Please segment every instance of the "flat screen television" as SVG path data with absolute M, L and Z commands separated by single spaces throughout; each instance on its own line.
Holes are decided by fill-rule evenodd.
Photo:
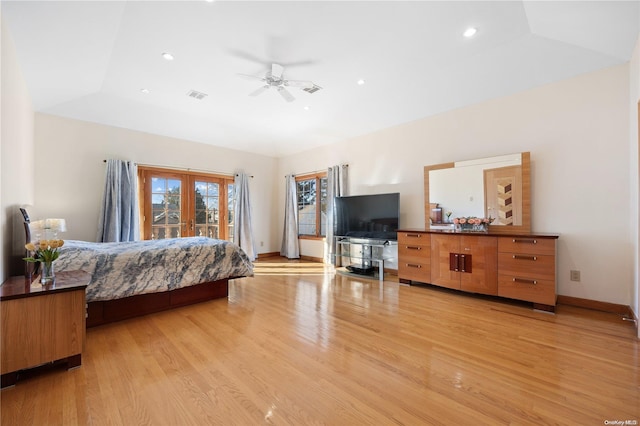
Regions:
M 399 193 L 389 193 L 385 194 L 379 194 L 352 196 L 335 197 L 335 226 L 334 235 L 358 238 L 367 238 L 385 240 L 397 240 L 397 230 L 399 226 Z

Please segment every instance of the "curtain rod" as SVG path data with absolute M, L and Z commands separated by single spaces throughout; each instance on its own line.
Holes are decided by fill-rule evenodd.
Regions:
M 330 167 L 329 167 L 326 169 L 318 170 L 314 171 L 301 173 L 297 174 L 290 174 L 293 175 L 294 177 L 298 176 L 301 176 L 319 173 L 322 172 L 326 172 Z M 348 162 L 347 164 L 341 164 L 337 166 L 342 166 L 347 167 L 349 166 Z M 283 176 L 286 178 L 288 175 Z
M 191 172 L 192 171 L 210 173 L 225 175 L 229 175 L 229 172 L 223 172 L 200 169 L 184 168 L 175 166 L 153 165 L 151 164 L 135 163 L 136 165 L 146 167 L 164 168 L 166 169 L 179 170 Z M 238 176 L 238 173 L 232 173 L 233 176 Z M 255 177 L 252 175 L 248 175 L 251 179 Z M 105 163 L 108 161 L 106 159 L 102 161 Z M 129 163 L 129 161 L 126 162 Z

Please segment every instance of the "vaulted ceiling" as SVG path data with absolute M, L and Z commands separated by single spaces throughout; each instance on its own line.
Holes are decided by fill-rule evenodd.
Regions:
M 466 1 L 281 1 L 20 1 L 2 0 L 2 22 L 8 26 L 36 111 L 273 156 L 284 156 L 421 118 L 629 61 L 640 30 L 640 10 L 638 1 Z M 283 79 L 310 81 L 322 88 L 311 94 L 300 87 L 284 86 L 295 99 L 289 103 L 274 86 L 257 96 L 248 96 L 266 83 L 239 75 L 265 76 L 274 63 L 284 66 Z M 462 35 L 469 26 L 478 30 L 470 39 Z M 207 95 L 202 100 L 187 94 L 193 90 Z M 164 52 L 174 55 L 171 62 L 161 57 Z

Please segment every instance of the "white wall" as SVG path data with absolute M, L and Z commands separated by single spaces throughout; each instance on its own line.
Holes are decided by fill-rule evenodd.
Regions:
M 621 65 L 524 92 L 426 118 L 333 145 L 280 159 L 280 177 L 288 173 L 304 173 L 344 162 L 349 164 L 351 195 L 396 191 L 401 193 L 401 228 L 424 228 L 423 166 L 427 165 L 528 151 L 532 154 L 532 228 L 534 232 L 559 233 L 559 294 L 626 305 L 631 305 L 634 277 L 634 249 L 638 240 L 629 222 L 634 208 L 629 196 L 635 175 L 631 177 L 629 137 L 629 65 Z M 303 255 L 322 257 L 322 245 L 307 243 L 301 247 Z M 568 272 L 573 269 L 581 270 L 581 283 L 570 282 Z M 284 204 L 283 181 L 278 196 L 280 205 Z M 278 234 L 282 232 L 281 219 Z
M 35 117 L 36 170 L 35 175 L 37 182 L 55 182 L 55 185 L 37 185 L 35 195 L 37 211 L 40 216 L 66 218 L 68 231 L 64 238 L 95 241 L 104 182 L 105 164 L 103 159 L 114 158 L 128 160 L 147 165 L 168 166 L 230 174 L 241 169 L 254 177 L 250 182 L 250 193 L 253 204 L 252 218 L 258 253 L 279 251 L 272 214 L 272 201 L 276 196 L 274 182 L 277 160 L 270 157 L 113 127 L 37 113 Z
M 34 174 L 33 109 L 25 81 L 19 66 L 13 41 L 0 16 L 1 36 L 1 76 L 0 91 L 1 95 L 0 134 L 1 141 L 0 158 L 0 216 L 2 235 L 0 249 L 0 283 L 10 275 L 23 273 L 21 258 L 24 254 L 24 232 L 19 207 L 26 204 L 32 204 L 34 196 Z

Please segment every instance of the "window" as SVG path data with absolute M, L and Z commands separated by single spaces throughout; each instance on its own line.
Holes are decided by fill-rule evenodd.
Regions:
M 160 239 L 193 236 L 202 236 L 219 239 L 233 240 L 233 178 L 225 176 L 203 174 L 143 167 L 139 167 L 141 194 L 142 224 L 141 228 L 144 239 Z
M 298 233 L 300 237 L 318 238 L 326 236 L 327 212 L 327 178 L 326 173 L 319 173 L 317 174 L 307 175 L 296 177 L 297 191 L 298 219 Z

